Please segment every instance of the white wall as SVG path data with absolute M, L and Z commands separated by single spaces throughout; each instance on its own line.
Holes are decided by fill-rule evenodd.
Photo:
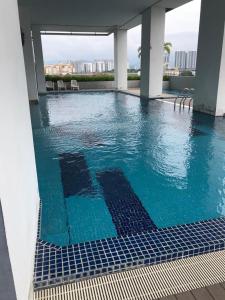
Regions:
M 79 82 L 79 86 L 80 90 L 91 89 L 107 89 L 115 89 L 115 82 L 113 81 L 85 81 L 83 82 Z M 128 88 L 134 88 L 138 89 L 140 86 L 140 80 L 128 80 L 127 83 Z M 67 89 L 70 90 L 71 86 L 70 82 L 65 82 L 67 83 L 64 83 Z M 57 90 L 56 83 L 55 85 L 55 89 Z
M 17 296 L 17 300 L 27 300 L 31 286 L 33 271 L 34 253 L 36 237 L 39 200 L 32 135 L 26 80 L 21 41 L 17 2 L 16 0 L 9 0 L 5 1 L 0 1 L 0 64 L 2 72 L 0 74 L 1 89 L 0 98 L 0 138 L 1 142 L 0 153 L 0 194 L 6 231 L 7 240 Z M 12 77 L 13 73 L 13 80 L 7 80 Z
M 196 88 L 196 77 L 194 76 L 171 76 L 170 79 L 170 89 L 175 90 L 184 90 L 186 88 Z

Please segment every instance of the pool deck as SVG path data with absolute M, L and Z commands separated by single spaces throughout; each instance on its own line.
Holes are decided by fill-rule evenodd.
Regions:
M 165 99 L 169 98 L 173 101 L 175 100 L 173 99 L 177 97 L 177 95 L 176 94 L 170 93 L 162 93 L 160 96 L 160 98 L 165 98 Z M 140 96 L 140 89 L 129 89 L 127 92 L 133 95 Z
M 176 94 L 170 93 L 163 93 L 161 94 L 159 99 L 155 99 L 158 100 L 171 103 L 174 104 L 174 101 L 177 96 Z M 134 89 L 129 89 L 127 92 L 132 95 L 139 96 L 140 96 L 140 89 L 132 88 Z M 177 101 L 177 106 L 181 105 L 180 104 L 180 101 Z M 191 101 L 190 107 L 194 106 L 191 104 L 193 104 Z M 186 105 L 185 106 L 186 108 Z
M 161 300 L 224 300 L 225 298 L 225 282 L 218 284 L 202 288 L 197 289 L 183 293 L 166 297 L 160 298 L 158 299 Z
M 128 90 L 129 92 L 135 94 L 136 95 L 140 95 L 140 89 L 132 88 Z
M 217 284 L 202 288 L 197 289 L 183 293 L 175 295 L 171 295 L 166 297 L 155 299 L 158 300 L 224 300 L 225 298 L 225 282 L 222 283 L 218 284 Z M 54 296 L 51 299 L 48 295 L 47 297 L 43 296 L 42 298 L 36 298 L 35 296 L 35 300 L 51 300 L 56 299 Z M 144 297 L 146 298 L 140 298 L 143 300 L 149 300 L 148 296 Z M 122 300 L 131 300 L 128 298 L 124 299 L 124 298 L 119 299 Z M 62 297 L 66 296 L 66 290 L 65 293 Z M 88 297 L 83 299 L 88 300 Z M 75 300 L 78 298 L 71 298 Z M 61 299 L 62 298 L 57 298 L 57 299 Z M 64 299 L 68 300 L 66 299 L 68 298 L 63 298 Z M 50 291 L 49 294 L 50 296 Z
M 86 300 L 104 300 L 108 299 L 115 300 L 136 300 L 140 299 L 145 300 L 225 300 L 225 274 L 224 270 L 225 262 L 225 251 L 218 251 L 218 252 L 180 260 L 163 264 L 145 267 L 123 272 L 118 272 L 110 275 L 69 283 L 35 291 L 34 296 L 34 300 L 77 300 L 81 299 Z
M 175 99 L 173 98 L 177 97 L 177 95 L 172 93 L 162 93 L 161 97 L 166 98 L 171 98 Z M 134 89 L 129 89 L 128 92 L 132 94 L 140 96 L 140 89 L 136 89 L 136 88 Z

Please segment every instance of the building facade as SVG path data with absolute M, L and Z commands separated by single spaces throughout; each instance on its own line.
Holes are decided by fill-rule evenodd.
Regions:
M 45 65 L 45 74 L 48 75 L 58 75 L 75 74 L 73 73 L 80 74 L 86 74 L 97 73 L 110 72 L 114 70 L 114 61 L 112 60 L 96 60 L 92 62 L 90 61 L 69 61 L 66 63 L 55 64 L 51 64 Z
M 75 68 L 73 64 L 63 64 L 59 63 L 61 64 L 53 64 L 45 65 L 44 70 L 46 75 L 64 75 L 71 74 L 75 73 Z
M 195 70 L 196 68 L 197 55 L 197 51 L 193 51 L 194 50 L 190 51 L 176 51 L 175 54 L 175 62 L 174 66 L 180 70 L 186 70 L 184 69 L 191 70 Z
M 187 54 L 186 69 L 194 70 L 196 69 L 197 55 L 197 51 L 188 51 Z
M 164 56 L 164 64 L 167 64 L 168 65 L 170 61 L 170 54 L 169 53 L 165 53 Z
M 187 55 L 188 54 L 184 51 L 176 51 L 175 54 L 175 68 L 179 68 L 177 69 L 182 70 L 186 69 Z

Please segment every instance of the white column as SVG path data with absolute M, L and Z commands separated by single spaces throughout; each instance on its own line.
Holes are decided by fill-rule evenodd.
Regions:
M 142 16 L 142 29 L 141 52 L 141 81 L 140 85 L 141 91 L 141 96 L 146 97 L 156 97 L 162 93 L 163 70 L 164 54 L 164 50 L 163 46 L 164 42 L 165 22 L 165 8 L 154 6 L 145 11 Z
M 22 8 L 21 6 L 20 11 L 20 22 L 22 31 L 24 35 L 24 42 L 23 49 L 24 57 L 26 72 L 27 83 L 29 100 L 32 101 L 37 101 L 38 99 L 37 85 L 35 68 L 34 55 L 32 39 L 31 34 L 31 29 L 30 16 L 28 8 Z
M 33 43 L 34 47 L 35 60 L 36 68 L 36 76 L 37 80 L 38 92 L 40 94 L 45 94 L 46 92 L 46 87 L 44 71 L 44 62 L 43 57 L 42 44 L 40 30 L 39 26 L 32 26 Z
M 26 79 L 22 45 L 17 1 L 13 0 L 0 1 L 0 64 L 1 68 L 0 77 L 1 88 L 0 105 L 0 137 L 2 142 L 0 149 L 0 198 L 5 226 L 6 235 L 17 300 L 28 300 L 32 285 L 35 247 L 37 232 L 38 210 L 39 200 L 38 189 L 33 142 L 28 97 Z M 2 270 L 0 266 L 1 271 L 7 276 L 8 270 Z M 3 287 L 7 290 L 8 286 L 1 286 L 1 291 Z M 1 293 L 0 299 L 6 299 Z
M 115 88 L 119 90 L 127 90 L 127 30 L 116 30 L 114 33 L 114 56 L 115 84 Z
M 196 93 L 194 101 L 194 110 L 203 112 L 217 116 L 223 116 L 225 113 L 225 1 L 223 0 L 214 1 L 208 0 L 202 0 L 198 48 L 196 79 Z

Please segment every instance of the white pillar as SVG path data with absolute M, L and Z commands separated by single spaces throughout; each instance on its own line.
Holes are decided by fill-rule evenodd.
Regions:
M 163 46 L 164 42 L 165 22 L 165 8 L 154 6 L 143 12 L 142 18 L 142 29 L 141 52 L 141 81 L 140 86 L 141 92 L 141 96 L 149 98 L 150 97 L 156 97 L 162 93 L 163 70 L 164 54 L 164 50 Z
M 24 35 L 24 42 L 23 49 L 24 57 L 26 72 L 27 84 L 29 100 L 32 101 L 37 101 L 38 99 L 37 85 L 35 68 L 34 55 L 32 39 L 31 34 L 31 29 L 30 16 L 28 8 L 22 7 L 20 9 L 20 22 L 22 31 Z
M 115 84 L 115 88 L 119 90 L 127 90 L 127 30 L 119 30 L 119 29 L 114 32 L 114 56 Z
M 225 113 L 225 1 L 223 0 L 214 1 L 208 0 L 202 0 L 198 48 L 196 80 L 196 93 L 194 101 L 194 110 L 203 112 L 217 116 L 223 116 Z
M 36 169 L 29 106 L 24 62 L 17 1 L 13 0 L 0 1 L 0 37 L 1 41 L 0 50 L 0 64 L 1 68 L 0 77 L 1 88 L 0 105 L 0 137 L 2 142 L 0 149 L 0 199 L 2 207 L 7 243 L 16 293 L 18 300 L 28 300 L 30 290 L 32 286 L 35 248 L 37 233 L 39 199 Z M 8 275 L 8 269 L 3 269 L 0 265 L 1 272 L 6 276 Z M 8 289 L 7 285 L 3 286 L 1 281 L 1 289 Z M 0 299 L 10 299 L 5 297 L 1 292 Z
M 36 76 L 37 80 L 38 92 L 40 94 L 45 94 L 46 92 L 46 87 L 44 71 L 44 62 L 43 57 L 42 44 L 40 30 L 39 26 L 32 26 L 33 43 L 34 47 L 35 60 L 36 68 Z

